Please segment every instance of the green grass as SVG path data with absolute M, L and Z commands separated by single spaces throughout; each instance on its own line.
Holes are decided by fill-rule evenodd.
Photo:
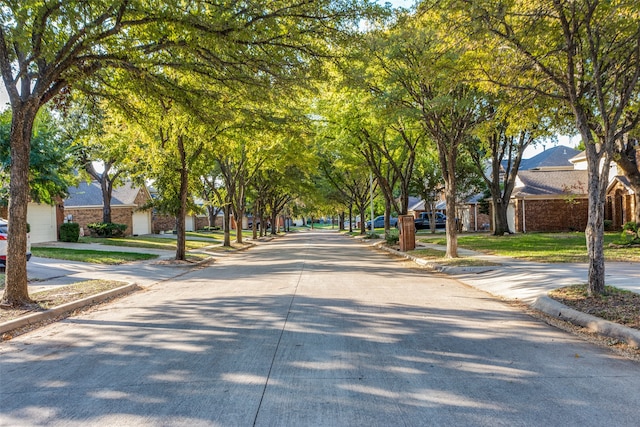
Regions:
M 157 255 L 149 254 L 125 252 L 107 251 L 83 250 L 43 247 L 32 247 L 32 253 L 34 256 L 48 258 L 67 260 L 101 264 L 115 265 L 133 261 L 147 260 L 157 258 Z
M 83 237 L 78 241 L 81 243 L 98 243 L 103 245 L 114 246 L 133 247 L 166 250 L 176 250 L 176 240 L 172 238 L 153 237 L 145 236 L 131 236 L 133 237 L 119 238 L 101 238 Z M 211 239 L 210 241 L 191 240 L 187 240 L 185 244 L 187 250 L 194 249 L 198 249 L 220 243 L 218 240 Z
M 486 253 L 546 263 L 587 262 L 588 258 L 584 233 L 530 233 L 499 236 L 495 236 L 488 234 L 463 234 L 458 236 L 458 243 L 459 247 Z M 605 260 L 610 261 L 628 261 L 635 262 L 640 261 L 640 250 L 636 247 L 612 248 L 607 245 L 620 241 L 620 233 L 605 233 Z M 447 240 L 444 234 L 428 235 L 419 235 L 418 239 L 423 242 L 445 245 Z

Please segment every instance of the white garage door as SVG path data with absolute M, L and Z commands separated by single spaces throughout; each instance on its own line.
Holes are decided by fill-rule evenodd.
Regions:
M 27 221 L 30 225 L 30 239 L 31 243 L 36 243 L 53 241 L 57 241 L 57 235 L 56 212 L 55 207 L 43 204 L 29 203 L 27 213 Z
M 136 235 L 151 234 L 151 222 L 150 213 L 142 211 L 133 213 L 132 219 L 133 229 L 133 234 Z
M 190 232 L 195 231 L 194 221 L 194 217 L 192 216 L 186 216 L 185 219 L 185 231 L 189 231 Z

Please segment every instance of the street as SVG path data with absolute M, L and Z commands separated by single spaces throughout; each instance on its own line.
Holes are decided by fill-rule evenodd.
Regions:
M 0 426 L 417 426 L 637 426 L 640 403 L 640 364 L 617 356 L 530 317 L 491 296 L 444 275 L 412 267 L 411 263 L 368 248 L 355 240 L 332 232 L 293 233 L 220 260 L 83 314 L 63 320 L 0 344 Z

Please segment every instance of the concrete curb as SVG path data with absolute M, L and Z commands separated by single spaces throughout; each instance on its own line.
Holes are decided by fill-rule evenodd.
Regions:
M 137 284 L 133 283 L 99 293 L 82 299 L 58 306 L 48 310 L 31 314 L 6 322 L 0 324 L 0 334 L 4 333 L 30 325 L 49 320 L 97 302 L 101 302 L 110 298 L 131 292 L 137 288 Z
M 640 348 L 640 331 L 575 310 L 545 295 L 537 298 L 530 306 L 532 308 L 548 315 L 586 328 L 590 331 L 607 337 L 621 340 L 633 347 Z M 434 271 L 449 274 L 457 274 L 463 272 L 474 271 L 478 271 L 478 267 L 446 267 L 384 246 L 384 242 L 376 242 L 373 246 L 395 255 L 409 259 Z M 496 269 L 494 267 L 486 269 L 489 270 Z
M 578 311 L 571 308 L 545 295 L 537 298 L 531 305 L 531 307 L 548 315 L 586 328 L 591 331 L 607 337 L 619 339 L 636 348 L 640 348 L 640 331 Z

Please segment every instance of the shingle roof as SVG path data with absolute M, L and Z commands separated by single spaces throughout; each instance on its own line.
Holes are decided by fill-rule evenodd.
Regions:
M 82 206 L 102 206 L 102 193 L 100 185 L 96 180 L 89 183 L 83 181 L 76 187 L 69 187 L 69 195 L 64 202 L 65 207 Z M 134 205 L 139 189 L 133 186 L 133 182 L 126 182 L 123 186 L 113 189 L 111 202 L 113 206 L 120 205 Z
M 519 169 L 521 171 L 541 168 L 558 167 L 572 167 L 571 159 L 580 153 L 579 151 L 567 146 L 559 145 L 544 151 L 531 158 L 522 160 Z M 503 160 L 502 168 L 506 167 L 506 162 Z
M 566 195 L 570 194 L 575 195 L 587 195 L 587 170 L 552 170 L 548 171 L 542 170 L 531 170 L 518 172 L 518 181 L 515 189 L 513 193 L 513 197 L 536 196 L 549 196 Z

